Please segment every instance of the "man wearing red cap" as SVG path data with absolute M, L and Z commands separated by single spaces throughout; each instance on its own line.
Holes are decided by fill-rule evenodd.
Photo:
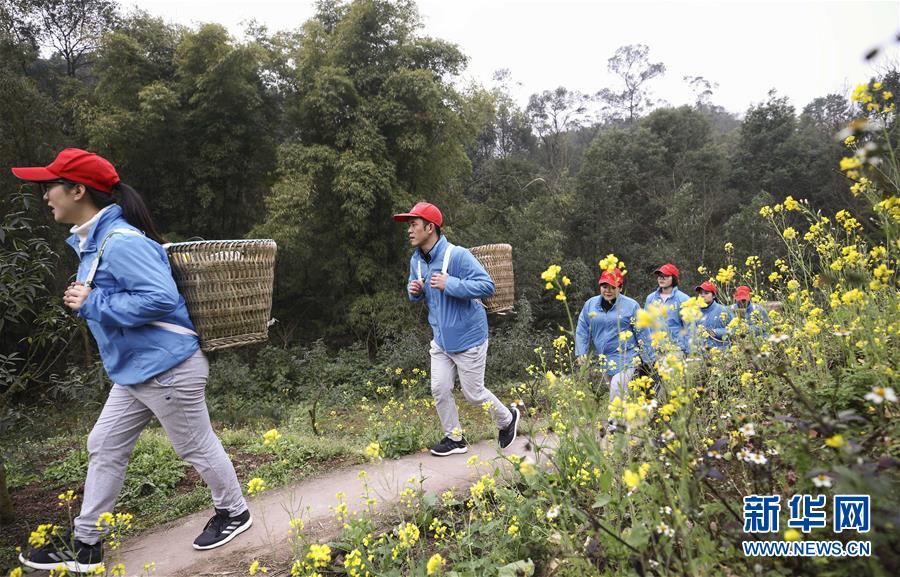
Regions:
M 659 288 L 646 296 L 644 308 L 649 309 L 651 305 L 658 303 L 661 305 L 670 341 L 677 346 L 681 351 L 686 353 L 688 348 L 687 336 L 684 324 L 680 314 L 681 304 L 688 300 L 688 296 L 677 288 L 679 277 L 679 270 L 674 264 L 666 263 L 654 271 Z
M 431 203 L 419 202 L 409 212 L 394 215 L 394 220 L 406 222 L 409 241 L 415 250 L 410 260 L 410 270 L 407 291 L 411 301 L 426 301 L 428 309 L 428 319 L 433 331 L 430 353 L 431 359 L 431 389 L 445 437 L 430 451 L 435 457 L 466 453 L 468 449 L 461 430 L 457 408 L 452 393 L 457 373 L 464 396 L 472 405 L 487 406 L 499 430 L 498 440 L 501 448 L 509 446 L 516 437 L 519 414 L 517 407 L 506 407 L 483 385 L 488 345 L 488 329 L 486 312 L 480 300 L 494 294 L 494 283 L 482 265 L 467 249 L 452 245 L 441 232 L 443 218 L 439 209 Z
M 749 327 L 750 334 L 759 336 L 766 334 L 769 318 L 766 310 L 762 307 L 756 304 L 751 301 L 751 290 L 749 286 L 741 285 L 736 288 L 734 294 L 735 303 L 732 307 L 733 313 L 739 318 L 745 319 Z
M 733 318 L 732 312 L 718 301 L 716 285 L 709 280 L 695 287 L 695 290 L 703 300 L 705 305 L 701 310 L 702 316 L 695 326 L 700 329 L 700 336 L 698 337 L 706 348 L 726 348 L 728 344 L 728 325 Z
M 602 369 L 610 379 L 610 402 L 616 397 L 623 397 L 635 373 L 636 359 L 639 354 L 647 365 L 652 365 L 655 356 L 652 350 L 649 329 L 636 329 L 637 312 L 641 308 L 635 300 L 621 294 L 624 278 L 620 269 L 604 270 L 599 279 L 600 295 L 593 297 L 586 302 L 578 318 L 575 339 L 575 354 L 584 363 L 591 347 L 599 358 Z M 616 429 L 612 421 L 607 425 L 610 432 Z

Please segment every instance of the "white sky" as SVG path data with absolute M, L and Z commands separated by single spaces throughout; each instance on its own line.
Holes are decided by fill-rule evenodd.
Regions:
M 814 98 L 835 92 L 848 94 L 853 85 L 867 80 L 879 66 L 900 61 L 900 45 L 891 39 L 900 31 L 900 2 L 893 0 L 748 1 L 742 0 L 698 1 L 600 0 L 418 0 L 424 23 L 423 34 L 457 43 L 470 60 L 463 79 L 491 86 L 494 71 L 505 67 L 511 71 L 513 96 L 524 106 L 529 94 L 562 86 L 588 93 L 619 86 L 607 71 L 607 61 L 621 45 L 641 43 L 649 45 L 651 62 L 662 62 L 668 67 L 664 77 L 652 81 L 653 96 L 676 105 L 692 101 L 692 94 L 681 78 L 699 75 L 718 85 L 711 101 L 741 115 L 752 104 L 764 101 L 771 87 L 788 96 L 798 110 Z M 240 38 L 244 21 L 254 19 L 274 30 L 295 28 L 314 14 L 314 2 L 305 0 L 122 0 L 123 6 L 136 5 L 167 20 L 189 25 L 208 22 L 222 23 Z M 881 55 L 870 64 L 862 56 L 875 46 L 883 46 Z

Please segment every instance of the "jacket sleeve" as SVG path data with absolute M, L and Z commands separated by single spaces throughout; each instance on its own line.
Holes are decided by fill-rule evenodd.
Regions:
M 446 282 L 444 292 L 449 296 L 462 299 L 471 299 L 486 298 L 492 296 L 495 291 L 494 282 L 479 261 L 467 250 L 457 248 L 451 255 L 451 259 L 454 259 L 453 255 L 459 253 L 459 257 L 456 257 L 457 263 L 458 276 L 449 275 Z
M 583 307 L 577 322 L 575 337 L 575 356 L 582 356 L 588 353 L 590 346 L 590 329 L 589 306 L 590 301 L 587 301 Z
M 728 334 L 727 326 L 733 318 L 733 314 L 729 308 L 721 306 L 722 310 L 717 317 L 718 325 L 713 329 L 717 338 L 721 340 Z
M 180 298 L 171 270 L 164 256 L 152 245 L 153 241 L 144 237 L 118 235 L 111 237 L 104 252 L 102 265 L 115 279 L 119 289 L 94 287 L 79 310 L 79 316 L 105 325 L 125 328 L 141 326 L 163 318 L 174 312 L 179 304 Z
M 406 291 L 406 293 L 410 301 L 417 302 L 423 300 L 424 296 L 424 292 L 416 296 L 410 293 L 408 289 L 409 283 L 418 278 L 417 271 L 415 266 L 416 258 L 414 253 L 410 260 L 410 268 L 408 281 Z

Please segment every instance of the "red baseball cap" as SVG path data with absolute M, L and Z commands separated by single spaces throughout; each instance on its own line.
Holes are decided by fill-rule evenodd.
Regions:
M 102 192 L 111 194 L 113 186 L 121 181 L 115 168 L 109 161 L 94 153 L 75 148 L 67 148 L 60 152 L 54 161 L 45 167 L 26 167 L 12 168 L 12 173 L 20 179 L 35 182 L 43 182 L 62 179 L 85 185 Z
M 617 267 L 611 271 L 605 270 L 601 273 L 598 283 L 599 285 L 608 284 L 612 286 L 618 287 L 622 286 L 624 279 L 622 272 Z
M 658 274 L 667 276 L 671 276 L 677 278 L 679 277 L 679 269 L 675 265 L 670 263 L 666 263 L 654 271 L 654 274 Z
M 439 209 L 434 205 L 427 202 L 419 202 L 407 213 L 395 214 L 392 218 L 396 221 L 407 221 L 413 218 L 421 218 L 427 221 L 435 224 L 439 227 L 442 226 L 443 217 Z
M 745 285 L 737 286 L 734 293 L 734 299 L 737 301 L 745 300 L 750 300 L 751 291 L 750 287 Z
M 717 286 L 710 281 L 705 281 L 698 286 L 694 288 L 696 292 L 705 291 L 710 292 L 717 295 Z

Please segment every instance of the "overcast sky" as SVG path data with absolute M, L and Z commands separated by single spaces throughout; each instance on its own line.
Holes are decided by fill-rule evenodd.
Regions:
M 892 39 L 900 30 L 900 1 L 798 1 L 678 1 L 464 0 L 419 0 L 418 5 L 424 21 L 423 34 L 455 42 L 470 59 L 462 81 L 472 80 L 489 87 L 495 70 L 506 68 L 512 73 L 512 93 L 523 106 L 530 94 L 561 86 L 592 94 L 605 87 L 616 88 L 616 79 L 607 72 L 607 61 L 619 46 L 641 43 L 649 46 L 651 61 L 666 64 L 665 77 L 652 81 L 654 96 L 676 105 L 693 100 L 683 76 L 701 76 L 718 85 L 711 101 L 741 115 L 750 105 L 764 101 L 771 87 L 789 97 L 798 110 L 814 98 L 835 92 L 847 95 L 854 84 L 867 80 L 879 66 L 900 60 L 900 48 Z M 296 28 L 315 13 L 313 0 L 122 0 L 123 6 L 136 5 L 167 20 L 189 25 L 214 21 L 224 25 L 241 38 L 242 22 L 253 18 L 274 30 Z M 865 52 L 882 45 L 882 55 L 869 64 L 863 60 Z

